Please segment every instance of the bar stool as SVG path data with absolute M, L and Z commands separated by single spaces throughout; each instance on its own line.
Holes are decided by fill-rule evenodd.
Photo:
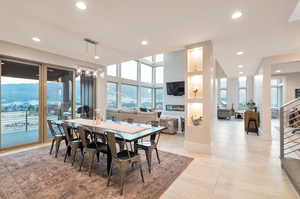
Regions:
M 248 135 L 250 131 L 251 132 L 258 134 L 256 135 L 259 136 L 258 129 L 257 120 L 254 118 L 249 118 L 247 129 L 247 133 Z M 254 128 L 250 128 L 251 124 L 251 123 L 256 127 Z

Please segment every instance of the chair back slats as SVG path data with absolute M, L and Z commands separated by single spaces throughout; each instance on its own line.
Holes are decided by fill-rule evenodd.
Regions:
M 50 130 L 51 135 L 54 137 L 56 136 L 56 133 L 53 127 L 53 121 L 51 120 L 47 120 L 48 126 Z
M 87 148 L 91 142 L 91 140 L 93 141 L 92 137 L 93 138 L 92 132 L 88 129 L 83 127 L 79 127 L 79 134 L 80 140 L 81 140 L 84 147 Z
M 160 137 L 160 132 L 158 132 L 150 136 L 150 140 L 152 144 L 157 145 L 159 141 Z
M 114 133 L 110 132 L 106 132 L 107 139 L 107 143 L 111 152 L 112 157 L 116 159 L 117 157 L 117 152 L 116 143 L 116 139 Z
M 73 136 L 72 138 L 70 134 L 71 132 L 71 128 L 64 123 L 63 122 L 62 126 L 64 133 L 69 144 L 70 143 L 71 143 L 73 139 Z

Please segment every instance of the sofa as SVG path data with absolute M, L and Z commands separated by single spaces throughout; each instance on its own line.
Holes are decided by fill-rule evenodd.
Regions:
M 218 109 L 217 114 L 218 119 L 230 119 L 232 115 L 232 111 L 229 109 Z
M 131 119 L 136 123 L 146 123 L 150 121 L 156 120 L 160 119 L 158 117 L 158 113 L 156 112 L 143 112 L 134 110 L 116 109 L 107 109 L 106 112 L 106 119 L 110 120 L 125 121 L 129 119 Z

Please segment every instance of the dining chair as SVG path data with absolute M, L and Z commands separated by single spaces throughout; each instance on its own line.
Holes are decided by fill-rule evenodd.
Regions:
M 157 159 L 160 165 L 160 160 L 157 146 L 160 138 L 160 132 L 156 132 L 158 133 L 151 135 L 149 140 L 145 141 L 143 139 L 139 141 L 136 145 L 137 150 L 139 150 L 140 149 L 145 151 L 146 157 L 147 160 L 149 173 L 151 173 L 152 161 L 152 151 L 155 150 L 156 152 Z
M 112 163 L 115 163 L 119 169 L 121 182 L 121 193 L 119 194 L 123 195 L 125 176 L 126 178 L 126 173 L 129 167 L 133 164 L 135 164 L 139 166 L 141 178 L 142 178 L 142 182 L 144 183 L 144 179 L 142 165 L 140 155 L 137 154 L 132 151 L 129 151 L 127 144 L 127 143 L 123 137 L 119 134 L 110 132 L 106 132 L 107 141 L 110 151 L 112 158 Z M 125 150 L 120 150 L 122 151 L 117 152 L 117 146 L 116 148 L 117 143 L 116 139 L 115 134 L 117 135 L 118 139 L 119 140 L 123 141 L 123 143 L 126 148 Z M 111 177 L 112 171 L 112 167 L 111 165 L 109 172 L 107 186 L 111 185 L 110 184 Z
M 65 140 L 66 144 L 67 144 L 65 135 L 61 132 L 59 128 L 60 128 L 55 122 L 51 120 L 47 120 L 48 126 L 50 130 L 50 132 L 53 138 L 52 137 L 52 142 L 50 150 L 50 154 L 51 156 L 53 149 L 55 143 L 55 158 L 57 158 L 57 157 L 61 142 L 64 140 Z M 57 132 L 54 128 L 55 124 L 57 128 L 55 128 L 59 130 Z
M 76 157 L 76 156 L 78 149 L 80 149 L 82 154 L 83 154 L 83 149 L 82 140 L 81 142 L 80 138 L 74 138 L 73 132 L 71 131 L 75 131 L 77 130 L 73 128 L 68 126 L 67 124 L 63 123 L 62 125 L 66 138 L 68 145 L 67 143 L 67 148 L 66 153 L 64 158 L 64 162 L 66 162 L 66 160 L 69 154 L 72 154 L 73 151 L 72 165 L 73 167 Z
M 92 167 L 94 163 L 95 155 L 97 155 L 97 159 L 99 163 L 99 156 L 100 152 L 107 154 L 107 146 L 105 143 L 97 141 L 97 139 L 90 129 L 82 127 L 79 127 L 79 135 L 82 142 L 83 148 L 83 154 L 79 170 L 80 172 L 85 159 L 85 154 L 88 154 L 89 160 L 90 158 L 89 167 L 89 176 L 91 176 L 91 173 Z

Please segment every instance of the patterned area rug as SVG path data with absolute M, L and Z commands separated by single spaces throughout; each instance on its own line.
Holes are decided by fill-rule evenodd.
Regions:
M 0 157 L 0 198 L 5 199 L 91 199 L 95 198 L 100 199 L 157 199 L 171 184 L 190 163 L 194 159 L 187 157 L 160 151 L 161 164 L 158 164 L 155 154 L 153 152 L 152 169 L 152 173 L 149 174 L 143 150 L 140 152 L 142 155 L 145 184 L 142 183 L 138 168 L 130 168 L 125 183 L 124 195 L 120 197 L 120 189 L 119 178 L 117 174 L 117 169 L 113 167 L 113 175 L 110 187 L 105 186 L 107 182 L 106 165 L 106 157 L 101 155 L 100 162 L 95 161 L 91 177 L 88 176 L 88 160 L 80 173 L 78 170 L 79 166 L 80 154 L 78 155 L 78 159 L 72 167 L 70 161 L 63 163 L 64 149 L 61 149 L 57 160 L 53 155 L 49 157 L 49 146 L 37 149 Z

